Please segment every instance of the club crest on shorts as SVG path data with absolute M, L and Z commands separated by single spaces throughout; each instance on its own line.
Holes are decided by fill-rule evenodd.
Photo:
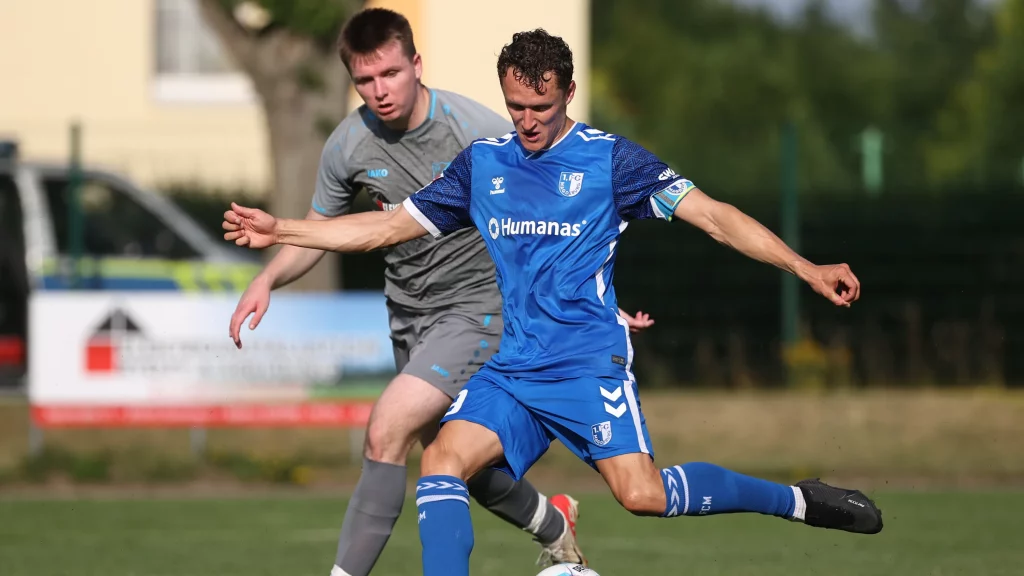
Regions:
M 610 421 L 606 421 L 592 426 L 592 435 L 594 442 L 597 446 L 604 446 L 610 442 L 612 438 L 612 430 Z
M 572 197 L 576 195 L 581 191 L 584 175 L 584 173 L 576 172 L 561 172 L 559 183 L 559 193 L 566 197 Z

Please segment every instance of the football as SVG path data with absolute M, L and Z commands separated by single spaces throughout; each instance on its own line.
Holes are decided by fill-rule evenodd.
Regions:
M 547 568 L 540 572 L 537 576 L 600 576 L 597 572 L 587 567 L 581 565 L 568 563 L 560 563 Z

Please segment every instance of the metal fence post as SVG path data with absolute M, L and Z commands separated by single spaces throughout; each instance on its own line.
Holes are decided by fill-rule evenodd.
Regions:
M 796 127 L 792 122 L 788 122 L 783 126 L 781 148 L 781 235 L 784 242 L 795 251 L 800 252 L 800 225 L 797 178 L 798 164 L 798 151 Z M 799 339 L 799 283 L 797 278 L 790 273 L 782 272 L 781 319 L 782 340 L 786 347 L 794 345 Z

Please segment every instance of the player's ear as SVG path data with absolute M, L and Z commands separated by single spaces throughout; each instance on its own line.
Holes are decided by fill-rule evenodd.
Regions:
M 413 55 L 412 61 L 414 68 L 415 76 L 417 80 L 421 80 L 423 71 L 422 66 L 422 59 L 421 54 L 417 53 Z
M 574 80 L 569 82 L 570 83 L 566 91 L 566 106 L 573 100 L 576 88 L 576 84 Z

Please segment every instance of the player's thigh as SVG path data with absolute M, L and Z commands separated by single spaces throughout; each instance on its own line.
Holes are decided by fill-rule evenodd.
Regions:
M 649 459 L 653 457 L 653 451 L 634 382 L 607 378 L 582 377 L 555 381 L 531 382 L 523 387 L 522 401 L 534 412 L 549 431 L 587 464 L 595 468 L 598 461 L 626 454 L 641 454 Z
M 431 450 L 449 435 L 465 429 L 463 425 L 449 426 L 458 422 L 469 422 L 489 430 L 498 439 L 500 451 L 498 460 L 488 464 L 508 474 L 517 480 L 521 479 L 528 469 L 547 451 L 552 438 L 539 420 L 512 395 L 509 380 L 485 368 L 472 377 L 462 392 L 461 390 L 442 419 L 442 427 L 437 438 L 427 450 Z M 474 474 L 480 469 L 471 469 L 470 475 Z
M 418 339 L 411 351 L 408 362 L 401 369 L 402 373 L 417 377 L 433 385 L 453 398 L 465 387 L 471 376 L 477 372 L 498 349 L 503 326 L 500 315 L 488 315 L 457 312 L 447 312 L 424 319 L 422 323 L 429 326 L 417 335 Z
M 438 422 L 451 403 L 451 399 L 434 385 L 414 376 L 399 373 L 387 386 L 373 407 L 368 426 L 365 454 L 373 460 L 399 464 L 403 463 L 410 448 L 426 429 L 436 429 Z

